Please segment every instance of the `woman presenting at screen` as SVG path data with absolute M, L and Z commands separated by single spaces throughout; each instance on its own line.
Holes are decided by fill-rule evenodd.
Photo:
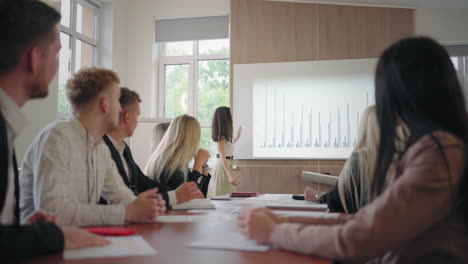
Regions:
M 231 193 L 234 191 L 237 184 L 236 180 L 232 174 L 233 149 L 233 145 L 239 138 L 241 134 L 241 128 L 238 129 L 237 137 L 233 140 L 233 123 L 231 113 L 229 107 L 218 107 L 215 112 L 212 122 L 212 139 L 217 145 L 218 152 L 216 162 L 213 168 L 212 178 L 208 188 L 207 198 L 208 198 Z

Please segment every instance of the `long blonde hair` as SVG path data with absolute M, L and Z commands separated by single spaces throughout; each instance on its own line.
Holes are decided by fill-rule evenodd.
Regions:
M 338 183 L 338 188 L 340 200 L 346 212 L 350 213 L 350 205 L 347 204 L 347 196 L 356 203 L 356 208 L 359 209 L 369 203 L 371 193 L 371 186 L 375 171 L 376 165 L 378 145 L 380 132 L 379 129 L 375 105 L 372 105 L 363 112 L 359 130 L 358 140 L 351 156 L 346 162 L 340 175 Z
M 201 137 L 201 130 L 199 122 L 193 117 L 186 115 L 182 115 L 177 117 L 171 122 L 167 131 L 159 144 L 151 156 L 145 167 L 144 171 L 147 176 L 164 184 L 168 182 L 170 178 L 176 170 L 181 170 L 185 172 L 188 168 L 188 163 L 193 157 L 199 145 Z

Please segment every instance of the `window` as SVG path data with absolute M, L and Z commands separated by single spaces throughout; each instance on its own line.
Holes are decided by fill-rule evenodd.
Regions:
M 207 149 L 213 158 L 216 153 L 216 149 L 211 139 L 211 122 L 215 109 L 220 106 L 229 106 L 229 39 L 216 39 L 210 40 L 167 42 L 161 43 L 159 51 L 159 75 L 158 118 L 174 118 L 179 115 L 184 114 L 192 115 L 198 119 L 202 128 L 202 132 L 201 147 Z
M 62 48 L 59 55 L 59 59 L 58 82 L 59 86 L 58 97 L 58 108 L 59 118 L 63 118 L 63 114 L 69 113 L 69 106 L 66 98 L 65 87 L 67 81 L 73 73 L 84 67 L 92 66 L 96 64 L 97 57 L 98 35 L 97 31 L 99 7 L 97 2 L 93 0 L 61 0 L 58 4 L 58 8 L 62 15 L 60 30 L 60 39 Z
M 464 90 L 465 98 L 468 98 L 468 56 L 452 56 L 451 59 L 455 69 L 456 70 L 463 90 Z M 468 100 L 467 102 L 467 108 L 468 106 Z

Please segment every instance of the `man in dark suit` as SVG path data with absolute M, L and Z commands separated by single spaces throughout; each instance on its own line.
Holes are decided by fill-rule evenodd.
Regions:
M 157 187 L 160 193 L 166 202 L 166 205 L 171 206 L 175 204 L 182 203 L 197 198 L 203 198 L 203 195 L 198 188 L 195 182 L 187 182 L 179 186 L 177 189 L 173 190 L 166 186 L 161 184 L 155 179 L 151 179 L 144 174 L 134 160 L 129 147 L 124 141 L 125 138 L 132 136 L 138 123 L 138 117 L 140 114 L 140 108 L 139 104 L 141 100 L 139 96 L 136 92 L 132 91 L 125 87 L 121 87 L 121 91 L 120 102 L 122 110 L 120 116 L 118 128 L 104 136 L 103 138 L 110 150 L 112 158 L 115 162 L 123 181 L 136 195 L 149 189 Z
M 8 262 L 43 254 L 60 251 L 66 248 L 75 248 L 87 246 L 104 245 L 108 243 L 105 239 L 77 228 L 67 227 L 58 227 L 55 223 L 55 217 L 44 212 L 37 212 L 26 219 L 26 225 L 20 225 L 19 206 L 19 191 L 17 162 L 14 152 L 14 141 L 25 125 L 25 118 L 20 109 L 29 99 L 47 97 L 49 84 L 56 72 L 58 66 L 57 55 L 60 49 L 60 43 L 58 25 L 60 18 L 60 14 L 52 8 L 36 0 L 0 0 L 0 34 L 3 38 L 0 42 L 0 263 Z

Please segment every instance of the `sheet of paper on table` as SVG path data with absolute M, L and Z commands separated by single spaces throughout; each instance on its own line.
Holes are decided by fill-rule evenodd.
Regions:
M 292 194 L 262 194 L 261 196 L 255 197 L 245 198 L 248 200 L 266 201 L 270 201 L 287 200 L 292 200 Z
M 126 236 L 122 237 L 105 237 L 112 242 L 109 245 L 101 247 L 94 247 L 78 249 L 68 250 L 64 250 L 64 259 L 75 259 L 98 258 L 116 257 L 137 256 L 148 256 L 157 254 L 157 251 L 150 246 L 141 236 Z
M 280 216 L 294 216 L 313 217 L 321 217 L 334 218 L 338 217 L 341 213 L 329 213 L 322 211 L 309 211 L 291 210 L 273 210 L 272 212 Z
M 301 210 L 320 211 L 325 211 L 329 210 L 327 204 L 323 204 L 315 203 L 304 201 L 296 201 L 292 202 L 282 202 L 270 203 L 266 204 L 266 207 L 271 209 L 278 210 Z
M 195 248 L 215 249 L 232 250 L 252 251 L 259 252 L 264 252 L 270 249 L 272 247 L 269 245 L 265 245 L 259 244 L 252 240 L 247 240 L 242 234 L 233 232 L 228 232 L 224 233 L 218 234 L 217 235 L 206 239 L 202 239 L 191 243 L 187 246 Z
M 197 222 L 218 221 L 230 221 L 235 219 L 235 217 L 231 215 L 225 214 L 211 213 L 213 214 L 193 215 L 166 215 L 158 216 L 155 220 L 156 222 L 167 223 L 178 223 Z
M 180 210 L 199 209 L 215 209 L 215 205 L 214 204 L 211 200 L 207 199 L 195 199 L 190 201 L 172 206 L 172 209 L 175 210 Z

